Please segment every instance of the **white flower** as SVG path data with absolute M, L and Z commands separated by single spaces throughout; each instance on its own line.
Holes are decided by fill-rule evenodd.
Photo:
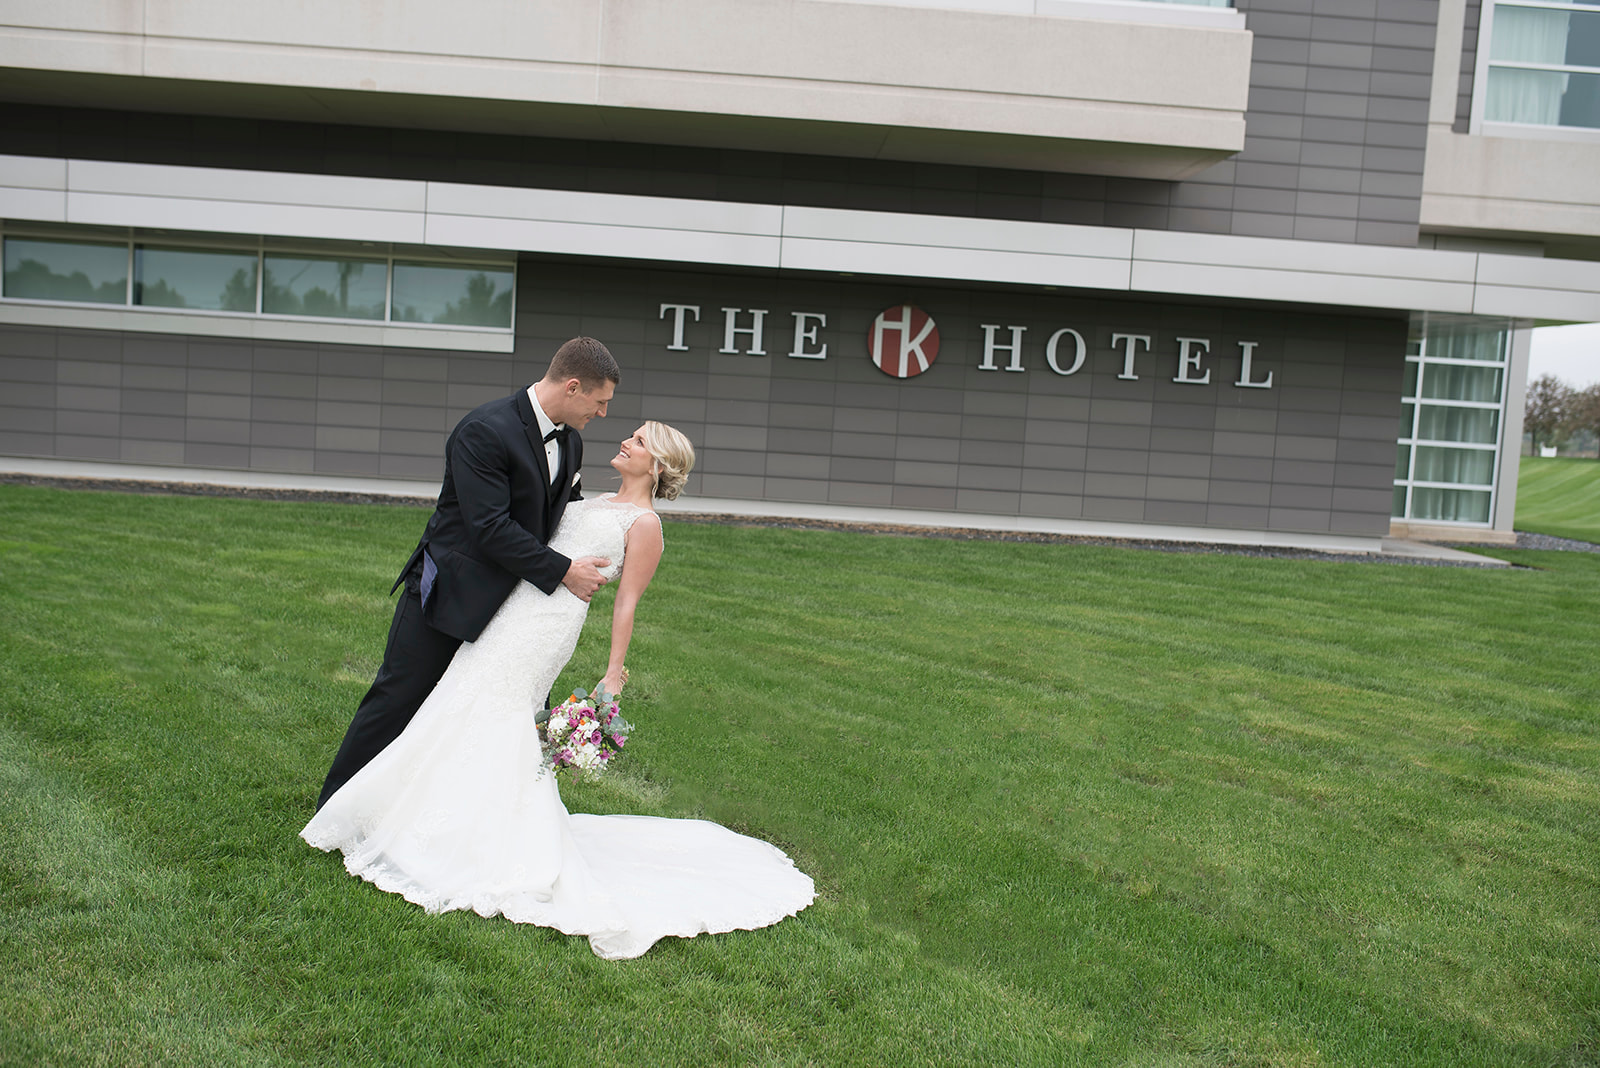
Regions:
M 553 713 L 547 724 L 547 730 L 552 734 L 565 731 L 569 725 L 569 721 L 566 715 L 561 712 Z

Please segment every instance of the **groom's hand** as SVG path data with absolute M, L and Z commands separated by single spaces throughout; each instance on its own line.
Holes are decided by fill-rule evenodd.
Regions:
M 607 582 L 606 577 L 601 574 L 599 569 L 610 565 L 610 559 L 590 556 L 578 558 L 573 560 L 562 582 L 574 595 L 587 602 L 599 588 Z

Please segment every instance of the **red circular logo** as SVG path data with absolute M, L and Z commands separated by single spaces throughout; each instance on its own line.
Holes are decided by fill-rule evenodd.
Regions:
M 902 379 L 914 376 L 928 370 L 937 358 L 940 340 L 935 322 L 924 310 L 911 305 L 899 305 L 885 310 L 876 317 L 869 331 L 868 341 L 869 353 L 873 363 L 886 374 Z

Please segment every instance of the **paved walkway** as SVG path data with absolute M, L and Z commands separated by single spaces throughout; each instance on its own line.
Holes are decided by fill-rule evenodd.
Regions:
M 681 513 L 686 518 L 733 518 L 776 523 L 788 521 L 815 526 L 861 526 L 884 530 L 971 532 L 981 536 L 1056 537 L 1145 544 L 1169 543 L 1173 548 L 1227 547 L 1236 550 L 1376 557 L 1410 561 L 1504 567 L 1505 562 L 1436 544 L 1399 539 L 1204 528 L 1153 524 L 999 516 L 826 504 L 748 501 L 700 497 L 660 503 L 663 514 Z M 321 493 L 360 497 L 434 500 L 439 489 L 437 482 L 308 474 L 287 474 L 48 459 L 0 457 L 0 473 L 45 478 L 199 486 L 270 492 Z

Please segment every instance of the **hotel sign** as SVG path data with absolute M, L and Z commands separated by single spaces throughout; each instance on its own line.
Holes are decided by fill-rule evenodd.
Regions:
M 899 305 L 880 312 L 867 332 L 866 356 L 884 373 L 903 380 L 927 372 L 939 354 L 940 336 L 934 319 L 915 305 Z M 1175 351 L 1160 353 L 1153 350 L 1153 334 L 1128 331 L 1111 334 L 1111 346 L 1123 357 L 1119 380 L 1138 381 L 1137 366 L 1165 356 L 1176 384 L 1211 385 L 1216 353 L 1211 338 L 1194 336 L 1174 337 Z M 1029 325 L 979 324 L 984 336 L 979 371 L 1022 373 L 1028 370 L 1024 363 Z M 765 324 L 770 310 L 723 307 L 723 344 L 716 352 L 729 355 L 767 356 Z M 1045 337 L 1042 354 L 1046 368 L 1058 376 L 1078 374 L 1087 363 L 1088 345 L 1083 333 L 1073 327 L 1057 327 Z M 828 344 L 819 340 L 819 332 L 827 327 L 827 312 L 792 311 L 792 343 L 787 358 L 822 360 L 828 358 Z M 1257 340 L 1239 340 L 1239 377 L 1231 384 L 1236 388 L 1273 389 L 1275 372 L 1255 367 Z M 657 319 L 671 323 L 671 338 L 666 351 L 689 351 L 685 339 L 685 322 L 701 320 L 701 305 L 662 302 Z

